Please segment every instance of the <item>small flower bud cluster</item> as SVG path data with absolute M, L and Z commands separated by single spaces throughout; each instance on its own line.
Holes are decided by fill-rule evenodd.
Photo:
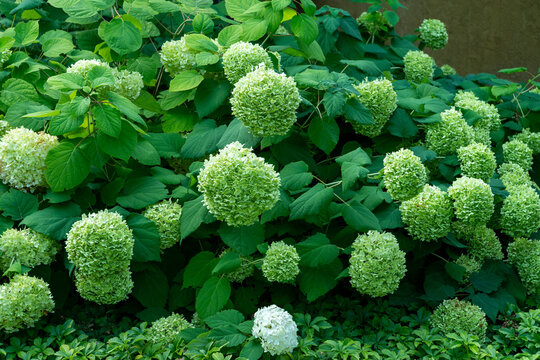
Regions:
M 297 333 L 298 329 L 291 315 L 283 309 L 275 305 L 261 308 L 254 314 L 254 321 L 252 333 L 255 338 L 259 339 L 264 350 L 274 356 L 292 352 L 298 345 Z
M 31 268 L 41 264 L 49 264 L 53 261 L 56 254 L 61 247 L 59 243 L 44 235 L 36 232 L 30 229 L 16 230 L 18 229 L 7 229 L 0 237 L 0 269 L 6 271 L 11 264 L 18 261 L 22 265 Z
M 139 97 L 141 90 L 144 86 L 143 79 L 142 75 L 138 72 L 134 71 L 113 69 L 112 72 L 114 79 L 114 84 L 111 90 L 128 99 L 133 100 Z
M 231 226 L 250 225 L 257 221 L 259 215 L 273 207 L 279 198 L 279 192 L 280 180 L 279 175 L 270 164 L 265 163 L 264 159 L 256 156 L 250 149 L 243 148 L 239 142 L 233 142 L 204 162 L 204 166 L 198 177 L 198 188 L 204 195 L 204 204 L 213 215 L 219 220 L 224 221 Z
M 241 262 L 240 267 L 230 272 L 223 274 L 230 282 L 235 282 L 240 283 L 244 281 L 244 280 L 252 275 L 254 271 L 253 258 L 250 256 L 241 257 Z M 218 256 L 221 258 L 226 254 L 234 251 L 230 248 L 225 250 Z
M 448 41 L 448 34 L 444 23 L 437 19 L 424 19 L 422 23 L 419 28 L 420 38 L 426 45 L 428 47 L 435 50 L 438 49 L 443 49 L 446 45 Z
M 196 60 L 196 52 L 188 47 L 184 36 L 177 40 L 172 40 L 168 41 L 163 44 L 159 53 L 161 62 L 167 72 L 168 72 L 173 76 L 185 70 L 190 70 L 196 68 L 197 65 Z
M 523 142 L 517 139 L 513 139 L 503 144 L 503 155 L 505 163 L 514 163 L 520 166 L 525 170 L 529 170 L 532 168 L 533 160 L 533 153 L 531 149 Z
M 517 238 L 513 242 L 508 245 L 508 260 L 517 270 L 521 279 L 529 294 L 540 294 L 540 241 L 535 239 Z
M 156 225 L 160 239 L 160 249 L 163 250 L 167 249 L 175 245 L 180 240 L 180 219 L 182 211 L 182 207 L 175 201 L 166 200 L 148 207 L 143 213 L 145 217 L 153 221 Z
M 486 335 L 487 325 L 486 316 L 480 307 L 474 305 L 469 302 L 456 299 L 449 300 L 445 300 L 436 308 L 431 317 L 430 321 L 432 326 L 438 328 L 445 335 L 452 333 L 458 333 L 463 332 L 468 334 L 477 336 L 479 339 L 483 339 Z
M 271 282 L 288 283 L 293 283 L 296 277 L 300 271 L 298 266 L 300 259 L 295 247 L 287 244 L 282 241 L 278 241 L 272 243 L 268 249 L 263 260 L 262 269 L 263 274 L 267 280 Z
M 455 180 L 452 185 L 448 190 L 448 194 L 453 201 L 455 215 L 460 220 L 467 224 L 486 224 L 490 218 L 494 211 L 494 197 L 492 192 L 490 186 L 480 179 L 466 177 L 462 177 Z
M 526 185 L 507 188 L 509 195 L 503 200 L 503 204 L 501 210 L 501 223 L 502 231 L 506 234 L 513 237 L 527 237 L 538 230 L 540 226 L 540 197 L 534 188 Z
M 393 293 L 399 286 L 400 281 L 404 276 L 406 271 L 405 262 L 405 253 L 399 249 L 399 245 L 395 236 L 387 232 L 369 231 L 367 234 L 358 236 L 352 245 L 353 249 L 351 254 L 349 271 L 351 278 L 351 283 L 361 294 L 365 294 L 374 297 L 380 297 Z
M 89 59 L 83 59 L 79 60 L 66 69 L 66 73 L 72 73 L 77 74 L 81 76 L 86 79 L 88 74 L 93 68 L 97 66 L 106 68 L 110 69 L 109 63 L 99 60 L 93 59 L 87 60 Z
M 427 129 L 426 136 L 426 142 L 429 149 L 433 150 L 439 155 L 448 155 L 455 154 L 459 148 L 469 145 L 473 140 L 474 131 L 467 123 L 460 112 L 454 108 L 451 108 L 441 113 L 441 122 L 430 124 Z
M 457 73 L 455 69 L 451 66 L 447 64 L 445 64 L 440 67 L 443 74 L 443 76 L 447 76 L 456 75 Z
M 521 133 L 515 135 L 510 139 L 513 140 L 518 140 L 523 142 L 524 143 L 532 150 L 533 154 L 537 154 L 540 153 L 540 132 L 533 132 L 529 129 L 528 128 L 524 128 Z
M 151 327 L 150 327 L 148 336 L 151 342 L 155 344 L 159 343 L 164 344 L 169 344 L 173 343 L 176 338 L 181 331 L 188 328 L 191 328 L 192 326 L 183 316 L 175 313 L 174 312 L 171 316 L 165 317 L 159 319 L 153 322 Z
M 427 170 L 422 163 L 419 157 L 415 155 L 410 149 L 403 149 L 386 155 L 384 162 L 384 180 L 385 186 L 394 200 L 407 200 L 415 196 L 421 192 L 428 180 Z
M 406 79 L 410 82 L 418 83 L 422 83 L 426 80 L 432 80 L 434 71 L 434 60 L 427 54 L 421 51 L 410 50 L 404 57 L 404 71 Z
M 460 166 L 463 176 L 480 179 L 488 184 L 495 171 L 496 167 L 496 162 L 495 155 L 487 145 L 479 143 L 471 143 L 471 144 L 457 149 L 457 155 L 460 162 Z
M 357 23 L 365 28 L 369 34 L 373 36 L 377 34 L 378 32 L 383 31 L 387 31 L 390 26 L 390 24 L 381 12 L 377 11 L 373 12 L 364 12 L 356 19 Z
M 462 109 L 473 111 L 482 117 L 473 124 L 474 129 L 478 131 L 483 130 L 487 133 L 496 131 L 499 129 L 501 122 L 500 116 L 497 109 L 494 105 L 490 104 L 479 99 L 475 96 L 473 92 L 460 90 L 456 95 L 454 100 L 455 102 L 455 106 Z M 489 141 L 486 145 L 490 145 Z
M 225 76 L 233 84 L 252 71 L 261 63 L 265 64 L 266 68 L 271 69 L 273 65 L 270 57 L 263 47 L 257 44 L 252 44 L 248 42 L 237 42 L 229 47 L 223 56 L 223 64 Z

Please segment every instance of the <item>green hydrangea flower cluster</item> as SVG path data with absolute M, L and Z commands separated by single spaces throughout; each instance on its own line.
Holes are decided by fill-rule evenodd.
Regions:
M 276 73 L 272 68 L 268 69 L 262 64 L 253 71 L 244 76 L 235 84 L 230 101 L 232 108 L 232 113 L 256 136 L 263 136 L 284 135 L 296 121 L 296 111 L 300 103 L 300 95 L 294 79 L 283 74 Z
M 453 201 L 454 209 L 457 218 L 467 224 L 486 224 L 489 220 L 494 211 L 494 197 L 490 186 L 480 179 L 466 177 L 462 177 L 455 180 L 448 190 L 448 194 Z
M 168 344 L 173 343 L 176 338 L 180 332 L 185 329 L 194 327 L 180 314 L 173 313 L 171 316 L 165 317 L 159 319 L 153 322 L 148 332 L 148 337 L 152 343 L 157 344 L 157 343 Z
M 248 42 L 237 42 L 229 47 L 223 56 L 223 65 L 226 78 L 233 84 L 252 71 L 260 64 L 263 63 L 267 68 L 271 69 L 273 65 L 270 57 L 263 47 L 257 44 L 252 44 Z
M 532 150 L 533 154 L 537 154 L 540 153 L 540 132 L 533 132 L 529 129 L 528 128 L 524 128 L 521 132 L 515 135 L 510 139 L 513 140 L 518 140 L 523 142 L 524 143 Z
M 94 59 L 83 59 L 77 61 L 68 68 L 66 70 L 67 73 L 73 73 L 78 74 L 84 78 L 86 78 L 89 72 L 96 66 L 103 67 L 110 69 L 109 63 L 100 60 Z
M 67 235 L 66 248 L 69 260 L 77 267 L 76 274 L 76 284 L 79 292 L 83 298 L 102 304 L 113 304 L 125 299 L 131 291 L 133 285 L 129 266 L 133 253 L 134 240 L 131 230 L 121 216 L 117 213 L 105 210 L 86 215 L 84 213 L 82 219 L 74 223 Z
M 460 90 L 456 95 L 454 100 L 455 102 L 455 106 L 462 109 L 473 111 L 482 117 L 473 124 L 474 129 L 478 131 L 483 130 L 489 136 L 489 131 L 494 132 L 498 130 L 501 124 L 501 120 L 497 108 L 493 105 L 478 99 L 473 92 Z M 489 145 L 491 140 L 485 144 Z
M 527 186 L 531 186 L 532 182 L 529 173 L 517 164 L 513 163 L 504 163 L 499 167 L 498 172 L 501 180 L 503 184 L 508 191 L 512 191 L 512 189 L 516 187 Z
M 461 222 L 457 222 L 453 224 L 453 231 L 457 238 L 466 242 L 469 248 L 469 255 L 472 256 L 482 264 L 486 259 L 503 260 L 502 246 L 496 234 L 493 229 L 491 229 L 484 225 L 468 224 Z
M 12 263 L 17 261 L 22 265 L 31 268 L 41 264 L 49 264 L 53 261 L 56 254 L 61 247 L 60 244 L 47 236 L 36 232 L 30 229 L 16 230 L 18 229 L 7 229 L 0 237 L 0 269 L 7 270 Z
M 487 327 L 486 315 L 481 308 L 466 301 L 455 299 L 444 300 L 435 310 L 431 316 L 430 322 L 433 327 L 439 328 L 444 335 L 451 333 L 459 333 L 461 332 L 476 336 L 481 340 L 485 338 Z
M 0 139 L 9 131 L 13 129 L 10 124 L 6 121 L 2 120 L 0 120 Z
M 428 148 L 435 151 L 439 155 L 450 155 L 456 153 L 459 148 L 469 145 L 473 141 L 474 131 L 467 123 L 460 111 L 453 108 L 446 110 L 440 114 L 441 118 L 441 122 L 430 124 L 427 129 L 426 136 L 426 143 Z
M 204 194 L 204 204 L 210 212 L 219 220 L 224 221 L 231 226 L 251 225 L 258 220 L 258 216 L 267 210 L 271 209 L 279 199 L 279 192 L 280 180 L 279 175 L 270 164 L 265 163 L 264 159 L 256 156 L 250 149 L 246 149 L 238 142 L 233 142 L 205 161 L 198 178 L 198 190 Z
M 373 36 L 377 34 L 378 32 L 382 31 L 386 31 L 390 25 L 388 21 L 381 12 L 377 11 L 373 12 L 364 12 L 356 19 L 357 23 L 365 28 L 369 34 Z
M 463 254 L 459 256 L 455 263 L 465 268 L 465 271 L 462 279 L 460 283 L 465 283 L 469 281 L 470 276 L 472 273 L 480 271 L 480 270 L 482 266 L 482 262 L 478 261 L 475 257 L 469 255 Z
M 247 278 L 253 275 L 254 270 L 253 259 L 251 256 L 241 256 L 241 262 L 240 267 L 230 272 L 224 274 L 225 277 L 231 282 L 241 283 Z M 223 251 L 219 256 L 221 258 L 229 252 L 235 251 L 229 248 Z
M 434 66 L 435 62 L 429 55 L 421 51 L 410 50 L 404 57 L 404 70 L 405 76 L 408 81 L 416 83 L 420 83 L 426 80 L 433 80 Z
M 427 171 L 419 157 L 415 155 L 410 149 L 402 149 L 386 155 L 384 161 L 384 183 L 389 193 L 394 200 L 407 200 L 415 196 L 421 192 L 428 179 Z
M 457 155 L 460 162 L 460 166 L 463 176 L 480 179 L 488 184 L 495 171 L 497 165 L 496 162 L 495 155 L 487 145 L 479 143 L 472 143 L 468 145 L 457 149 Z
M 525 170 L 529 170 L 532 168 L 533 160 L 533 154 L 532 150 L 526 144 L 519 140 L 515 139 L 502 144 L 503 153 L 503 157 L 506 163 L 514 163 L 519 165 Z
M 9 131 L 0 139 L 0 179 L 6 184 L 22 191 L 33 191 L 38 187 L 47 185 L 45 178 L 45 173 L 46 167 L 45 160 L 49 150 L 56 146 L 58 143 L 57 137 L 40 132 L 38 133 L 28 129 L 21 127 Z
M 540 240 L 521 238 L 516 238 L 513 242 L 508 245 L 508 260 L 517 270 L 523 283 L 526 288 L 528 293 L 533 294 L 540 294 Z
M 422 23 L 419 28 L 420 38 L 426 45 L 428 47 L 435 50 L 439 49 L 443 49 L 446 45 L 448 41 L 448 34 L 444 23 L 437 19 L 424 19 Z
M 510 194 L 503 200 L 503 204 L 501 210 L 501 223 L 502 231 L 506 234 L 513 237 L 527 237 L 531 234 L 537 231 L 540 226 L 540 197 L 534 188 L 526 186 L 518 186 L 507 189 Z
M 372 81 L 364 81 L 358 85 L 354 85 L 354 88 L 361 94 L 356 96 L 359 101 L 370 111 L 374 120 L 374 124 L 368 125 L 359 124 L 355 122 L 351 122 L 354 129 L 358 134 L 362 134 L 369 137 L 374 137 L 380 135 L 381 131 L 388 120 L 397 107 L 397 95 L 390 81 L 386 79 L 377 79 Z
M 182 211 L 182 206 L 174 201 L 166 200 L 148 207 L 143 213 L 145 217 L 153 221 L 157 227 L 160 239 L 160 248 L 162 251 L 175 245 L 180 240 L 180 219 Z
M 268 249 L 263 260 L 262 269 L 263 274 L 267 280 L 271 282 L 288 283 L 293 283 L 300 270 L 298 266 L 300 259 L 295 247 L 287 244 L 282 241 L 278 241 L 272 243 Z
M 403 223 L 405 224 L 410 235 L 415 238 L 422 241 L 433 241 L 445 236 L 450 232 L 453 215 L 453 211 L 452 204 L 447 194 L 437 187 L 426 184 L 421 193 L 412 198 L 401 203 L 400 208 Z
M 0 69 L 2 68 L 4 63 L 11 57 L 12 51 L 9 49 L 5 49 L 1 51 L 0 52 Z
M 165 71 L 169 72 L 173 76 L 185 70 L 190 70 L 196 68 L 197 65 L 196 60 L 196 52 L 188 47 L 184 36 L 178 40 L 172 40 L 168 41 L 163 44 L 159 53 L 161 62 L 164 67 Z
M 455 69 L 451 66 L 449 64 L 445 64 L 440 67 L 440 68 L 442 72 L 443 76 L 447 76 L 456 75 L 457 73 Z
M 33 327 L 38 320 L 45 315 L 53 311 L 54 307 L 54 302 L 48 284 L 39 278 L 25 275 L 15 275 L 10 282 L 0 285 L 0 328 L 9 333 L 28 327 Z
M 351 278 L 351 283 L 360 293 L 368 295 L 372 297 L 380 297 L 394 292 L 399 286 L 400 281 L 404 276 L 406 271 L 405 262 L 405 253 L 399 249 L 398 241 L 393 234 L 387 232 L 369 231 L 368 233 L 357 237 L 352 246 L 353 250 L 351 254 L 349 271 Z
M 143 77 L 139 72 L 126 70 L 121 70 L 113 69 L 112 72 L 114 79 L 114 84 L 111 90 L 129 99 L 133 100 L 139 97 L 141 90 L 144 86 Z

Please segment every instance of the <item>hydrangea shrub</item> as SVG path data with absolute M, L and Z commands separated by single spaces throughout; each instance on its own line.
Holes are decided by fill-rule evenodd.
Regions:
M 263 274 L 268 281 L 272 282 L 289 283 L 293 282 L 300 271 L 298 265 L 300 258 L 294 246 L 286 244 L 282 240 L 271 244 L 265 255 L 262 265 L 262 270 Z
M 407 200 L 415 196 L 423 190 L 428 178 L 426 169 L 419 158 L 409 149 L 403 149 L 386 155 L 384 159 L 384 184 L 392 198 L 396 200 Z
M 487 326 L 486 316 L 482 309 L 476 305 L 469 303 L 471 302 L 455 299 L 444 300 L 435 310 L 431 316 L 430 321 L 431 325 L 441 330 L 444 335 L 452 333 L 458 333 L 462 332 L 470 335 L 474 335 L 481 339 L 485 338 Z
M 448 41 L 448 35 L 445 24 L 441 21 L 437 19 L 424 19 L 422 23 L 419 28 L 420 38 L 426 45 L 428 47 L 435 50 L 444 48 Z
M 485 224 L 492 216 L 494 209 L 494 197 L 490 186 L 482 180 L 468 177 L 461 177 L 454 181 L 448 191 L 449 196 L 453 200 L 454 212 L 457 218 L 467 224 Z

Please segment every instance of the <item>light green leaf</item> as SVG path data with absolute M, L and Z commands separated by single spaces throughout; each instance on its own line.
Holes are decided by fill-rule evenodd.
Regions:
M 212 277 L 206 281 L 196 297 L 195 309 L 202 319 L 204 319 L 216 313 L 223 308 L 229 299 L 231 292 L 231 288 L 228 280 L 224 277 L 219 278 L 215 277 Z
M 12 47 L 23 47 L 28 45 L 34 42 L 37 38 L 39 34 L 39 25 L 38 21 L 29 21 L 27 22 L 19 22 L 15 27 L 15 37 L 14 35 L 15 42 Z
M 103 38 L 109 47 L 120 55 L 124 55 L 139 50 L 142 44 L 142 37 L 140 31 L 131 22 L 116 18 L 112 20 L 104 26 Z
M 33 213 L 25 217 L 21 224 L 25 225 L 38 232 L 57 240 L 65 239 L 68 231 L 70 230 L 73 223 L 81 219 L 81 210 L 79 206 L 70 202 L 51 206 Z
M 307 186 L 311 183 L 313 179 L 313 175 L 308 171 L 308 165 L 302 161 L 287 164 L 280 172 L 281 183 L 281 187 L 286 190 L 296 191 L 301 189 Z
M 317 23 L 314 18 L 306 14 L 299 14 L 294 16 L 291 20 L 291 30 L 293 31 L 294 35 L 298 37 L 307 45 L 311 43 L 317 38 L 318 32 L 318 28 Z
M 217 275 L 231 272 L 239 268 L 242 262 L 239 254 L 235 252 L 226 252 L 220 259 L 212 271 L 212 275 Z
M 241 25 L 231 25 L 222 29 L 218 35 L 218 41 L 222 46 L 227 47 L 239 41 L 242 37 L 243 29 Z
M 85 154 L 84 147 L 72 142 L 64 141 L 48 152 L 46 160 L 46 179 L 52 190 L 56 192 L 59 192 L 73 188 L 83 182 L 90 172 L 90 161 Z
M 203 52 L 207 51 L 210 52 L 217 52 L 218 48 L 216 44 L 208 37 L 202 34 L 189 34 L 184 36 L 187 46 L 193 50 Z
M 188 71 L 183 71 L 177 74 L 171 81 L 169 91 L 173 92 L 189 90 L 197 87 L 205 78 L 195 70 L 186 70 Z
M 9 216 L 14 220 L 20 220 L 29 215 L 37 211 L 39 206 L 38 199 L 36 196 L 29 193 L 24 193 L 20 191 L 11 188 L 9 192 L 4 194 L 0 199 L 0 208 L 5 216 Z
M 129 178 L 126 182 L 122 191 L 117 199 L 118 204 L 126 208 L 141 209 L 149 205 L 152 205 L 168 196 L 168 192 L 164 184 L 152 177 L 145 176 L 147 177 L 141 177 Z
M 33 85 L 29 83 L 24 80 L 16 78 L 9 78 L 4 82 L 0 96 L 0 101 L 9 106 L 13 105 L 17 103 L 24 103 L 36 101 L 38 100 L 38 96 L 36 91 Z

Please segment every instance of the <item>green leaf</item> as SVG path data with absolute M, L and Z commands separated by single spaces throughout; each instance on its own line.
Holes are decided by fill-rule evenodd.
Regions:
M 17 103 L 26 103 L 36 101 L 38 100 L 38 96 L 36 91 L 33 85 L 21 79 L 15 78 L 10 78 L 4 82 L 2 89 L 0 93 L 0 101 L 9 106 L 13 105 Z
M 148 133 L 149 137 L 148 140 L 154 147 L 158 152 L 160 156 L 165 158 L 178 157 L 180 156 L 180 150 L 185 141 L 181 134 L 163 133 Z
M 492 87 L 491 88 L 491 93 L 496 97 L 504 96 L 512 94 L 518 90 L 518 88 L 517 84 L 513 83 L 512 84 L 504 85 L 496 85 Z
M 206 52 L 199 52 L 201 53 L 197 53 L 195 57 L 197 65 L 199 66 L 203 66 L 210 65 L 218 63 L 220 58 L 218 54 L 214 53 Z
M 323 104 L 326 110 L 327 115 L 331 118 L 333 118 L 343 113 L 343 109 L 346 101 L 344 94 L 341 92 L 326 92 L 323 98 Z
M 393 11 L 384 11 L 383 14 L 384 18 L 389 22 L 391 26 L 395 26 L 398 22 L 399 21 L 399 17 L 397 13 Z
M 81 96 L 76 96 L 71 102 L 69 106 L 70 112 L 73 117 L 81 117 L 85 115 L 88 111 L 90 104 L 90 98 L 86 98 Z
M 342 60 L 339 62 L 344 63 L 353 66 L 359 69 L 365 73 L 370 76 L 379 76 L 383 73 L 382 72 L 377 66 L 374 62 L 367 60 Z
M 187 46 L 193 50 L 202 52 L 206 51 L 213 52 L 218 52 L 218 47 L 212 40 L 206 36 L 202 34 L 189 34 L 184 36 Z
M 139 114 L 139 110 L 138 107 L 126 98 L 120 95 L 113 92 L 107 92 L 106 95 L 111 103 L 123 114 L 128 118 L 145 127 L 146 127 L 145 122 Z
M 474 273 L 470 275 L 470 280 L 473 286 L 478 290 L 486 293 L 490 293 L 498 289 L 504 280 L 503 276 L 495 272 L 493 272 L 488 269 L 483 268 L 481 271 Z
M 240 356 L 249 360 L 258 360 L 263 354 L 264 350 L 261 345 L 259 340 L 254 338 L 245 343 L 240 353 Z
M 88 159 L 83 146 L 77 146 L 78 144 L 67 141 L 63 141 L 48 152 L 46 159 L 46 179 L 52 190 L 58 192 L 74 188 L 85 180 L 90 171 L 90 159 Z
M 193 159 L 200 158 L 217 150 L 218 149 L 217 145 L 226 130 L 226 126 L 224 125 L 217 127 L 215 121 L 211 119 L 207 119 L 195 125 L 194 129 L 187 137 L 186 141 L 182 147 L 181 154 L 182 158 Z
M 159 267 L 154 264 L 150 264 L 145 267 L 143 271 L 133 273 L 133 283 L 134 281 L 133 295 L 142 305 L 148 308 L 153 307 L 158 307 L 162 308 L 166 306 L 169 289 L 168 281 L 166 275 Z
M 342 270 L 342 265 L 339 259 L 335 259 L 332 263 L 315 268 L 303 268 L 298 277 L 298 282 L 300 290 L 305 294 L 309 302 L 313 301 L 323 295 L 327 293 L 337 285 L 337 281 L 336 279 Z
M 257 245 L 264 243 L 265 235 L 264 227 L 258 223 L 248 226 L 232 227 L 222 223 L 218 231 L 219 234 L 223 242 L 228 246 L 242 255 L 245 256 L 253 254 L 257 249 Z
M 246 21 L 242 24 L 242 35 L 241 37 L 243 41 L 251 42 L 256 41 L 264 36 L 267 32 L 268 25 L 268 21 L 264 19 L 257 18 L 255 19 L 250 19 Z
M 3 216 L 0 216 L 0 234 L 2 234 L 5 230 L 10 229 L 13 227 L 14 223 L 12 220 L 7 218 Z
M 123 207 L 137 209 L 141 209 L 149 205 L 152 205 L 168 196 L 168 192 L 164 184 L 152 177 L 145 176 L 147 177 L 134 177 L 128 179 L 120 195 L 117 199 L 117 202 Z
M 171 80 L 169 91 L 173 92 L 189 90 L 197 87 L 205 78 L 195 70 L 187 70 L 179 73 Z
M 73 116 L 71 109 L 72 108 L 71 104 L 63 104 L 60 108 L 61 111 L 60 114 L 52 117 L 49 123 L 49 133 L 53 135 L 61 135 L 66 134 L 79 128 L 84 121 L 84 116 Z
M 345 116 L 349 121 L 359 123 L 357 124 L 369 125 L 374 124 L 373 117 L 371 113 L 358 99 L 354 98 L 349 98 L 344 106 L 344 110 Z
M 234 120 L 230 122 L 225 131 L 221 137 L 217 145 L 220 149 L 233 142 L 238 141 L 246 147 L 251 148 L 255 147 L 259 142 L 260 138 L 255 137 L 247 127 L 243 126 L 241 121 L 235 118 Z
M 308 170 L 308 165 L 302 161 L 297 162 L 289 163 L 282 169 L 280 173 L 281 183 L 281 187 L 286 190 L 294 191 L 302 189 L 309 185 L 313 181 L 313 176 Z
M 354 229 L 359 232 L 366 232 L 369 230 L 376 230 L 381 231 L 381 227 L 377 218 L 364 204 L 358 202 L 354 200 L 344 206 L 342 211 L 343 217 L 346 223 Z
M 186 107 L 181 106 L 166 112 L 162 119 L 162 127 L 164 132 L 169 133 L 177 133 L 182 132 L 191 131 L 198 119 L 195 113 L 190 109 Z
M 192 287 L 199 287 L 203 285 L 212 275 L 212 271 L 220 259 L 215 258 L 214 253 L 207 251 L 202 251 L 197 254 L 191 258 L 188 264 L 185 268 L 183 275 L 183 288 Z
M 359 178 L 364 180 L 369 172 L 369 170 L 362 166 L 352 162 L 344 162 L 341 167 L 342 185 L 343 191 L 347 191 L 349 189 L 356 183 Z
M 471 302 L 476 305 L 480 307 L 493 322 L 497 321 L 496 320 L 497 314 L 500 311 L 498 302 L 495 298 L 491 297 L 484 293 L 478 293 L 471 296 Z
M 411 117 L 408 112 L 401 108 L 397 108 L 390 118 L 388 122 L 388 129 L 389 133 L 395 136 L 405 138 L 416 136 L 419 131 L 417 126 L 413 122 Z
M 330 264 L 339 254 L 339 250 L 337 246 L 330 243 L 329 239 L 324 234 L 318 233 L 297 244 L 296 247 L 301 258 L 300 265 L 315 268 L 324 265 Z
M 118 138 L 122 129 L 122 121 L 120 113 L 117 109 L 111 106 L 104 104 L 99 104 L 101 105 L 94 108 L 94 119 L 95 119 L 97 128 L 104 132 L 106 134 L 114 138 Z
M 33 213 L 25 217 L 21 224 L 25 225 L 38 232 L 57 240 L 65 239 L 67 233 L 75 222 L 81 219 L 81 210 L 79 206 L 70 202 L 57 205 L 53 205 L 42 210 Z
M 336 161 L 337 163 L 342 165 L 346 162 L 349 162 L 357 164 L 362 166 L 369 165 L 371 164 L 371 160 L 368 154 L 360 147 L 358 147 L 358 148 L 337 158 Z
M 214 26 L 214 24 L 210 16 L 206 14 L 198 13 L 193 19 L 192 24 L 194 31 L 201 33 L 206 33 L 204 34 L 212 33 Z
M 225 5 L 228 15 L 234 19 L 241 22 L 249 19 L 254 15 L 250 14 L 243 15 L 248 9 L 257 4 L 259 0 L 226 0 Z
M 139 50 L 142 44 L 142 37 L 140 31 L 131 22 L 116 18 L 112 20 L 104 25 L 103 38 L 109 47 L 121 55 L 125 55 L 135 51 Z
M 47 78 L 47 83 L 50 87 L 52 89 L 64 91 L 69 91 L 82 89 L 85 83 L 84 79 L 81 75 L 74 73 L 65 73 L 54 76 Z
M 231 25 L 224 28 L 219 32 L 218 37 L 218 41 L 222 46 L 227 47 L 239 41 L 242 37 L 243 29 L 241 25 Z
M 322 150 L 327 154 L 330 154 L 337 144 L 339 140 L 339 126 L 333 118 L 325 118 L 315 117 L 310 123 L 308 130 L 308 136 L 316 146 Z
M 230 94 L 230 85 L 228 81 L 219 81 L 211 79 L 205 79 L 196 90 L 194 102 L 198 114 L 200 118 L 204 118 L 206 116 L 211 114 L 223 104 Z
M 160 165 L 161 161 L 160 155 L 152 144 L 148 141 L 144 139 L 140 138 L 134 150 L 133 158 L 140 162 L 141 164 L 150 166 L 155 165 Z
M 317 214 L 329 205 L 334 193 L 332 188 L 326 188 L 323 184 L 319 183 L 313 187 L 292 202 L 290 206 L 291 212 L 289 220 L 296 220 L 305 218 L 311 215 Z
M 455 280 L 459 282 L 461 282 L 466 271 L 465 267 L 462 266 L 452 262 L 446 262 L 445 264 L 445 268 L 448 274 Z
M 241 266 L 242 260 L 239 254 L 235 252 L 226 252 L 220 259 L 212 271 L 212 275 L 217 275 L 221 274 L 228 273 L 235 270 Z
M 291 19 L 291 30 L 293 31 L 294 35 L 298 37 L 307 45 L 311 43 L 317 38 L 318 32 L 318 28 L 317 23 L 314 18 L 304 13 L 296 15 Z
M 133 236 L 135 240 L 132 260 L 139 262 L 160 261 L 160 239 L 157 228 L 155 223 L 142 215 L 133 213 L 128 216 L 126 220 L 129 227 L 133 232 Z
M 100 131 L 97 136 L 97 143 L 100 149 L 107 154 L 123 160 L 127 162 L 132 155 L 137 143 L 137 133 L 127 121 L 122 121 L 120 135 L 116 138 L 110 136 Z
M 40 41 L 42 45 L 42 51 L 46 57 L 58 57 L 62 54 L 66 54 L 75 48 L 70 34 L 66 32 L 59 30 L 53 30 L 48 32 L 41 36 Z M 62 34 L 67 34 L 67 36 L 58 36 Z
M 229 299 L 231 292 L 231 288 L 228 280 L 225 278 L 212 277 L 206 281 L 197 295 L 195 306 L 195 309 L 202 319 L 204 319 L 216 313 L 223 308 Z
M 205 319 L 206 325 L 213 329 L 230 325 L 235 325 L 233 326 L 240 325 L 244 320 L 244 316 L 240 312 L 236 310 L 231 309 L 229 310 L 225 310 L 218 313 Z
M 39 206 L 38 198 L 34 195 L 28 193 L 24 193 L 20 191 L 11 188 L 9 192 L 4 194 L 0 199 L 0 209 L 2 209 L 5 216 L 9 216 L 14 220 L 20 220 L 29 215 L 37 211 Z
M 34 42 L 37 38 L 39 34 L 39 25 L 38 21 L 30 21 L 28 22 L 19 22 L 15 27 L 15 37 L 14 35 L 15 42 L 12 47 L 23 47 L 28 45 Z
M 497 72 L 499 72 L 508 74 L 522 72 L 527 71 L 527 68 L 525 67 L 517 67 L 513 68 L 509 68 L 501 69 Z
M 43 129 L 45 123 L 47 119 L 43 118 L 25 118 L 24 116 L 27 114 L 34 113 L 40 111 L 50 111 L 50 109 L 43 105 L 35 102 L 21 102 L 10 106 L 4 118 L 12 127 L 18 127 L 23 126 L 29 129 L 36 131 Z
M 95 66 L 87 73 L 86 78 L 91 84 L 92 88 L 97 88 L 103 86 L 113 86 L 115 82 L 115 79 L 111 70 L 104 66 Z
M 198 198 L 184 203 L 181 216 L 181 239 L 184 239 L 194 231 L 198 229 L 203 222 L 209 223 L 215 220 L 215 219 L 204 205 L 202 201 L 203 197 L 201 194 Z
M 273 0 L 271 1 L 272 7 L 273 9 L 277 11 L 285 9 L 291 2 L 291 0 Z

